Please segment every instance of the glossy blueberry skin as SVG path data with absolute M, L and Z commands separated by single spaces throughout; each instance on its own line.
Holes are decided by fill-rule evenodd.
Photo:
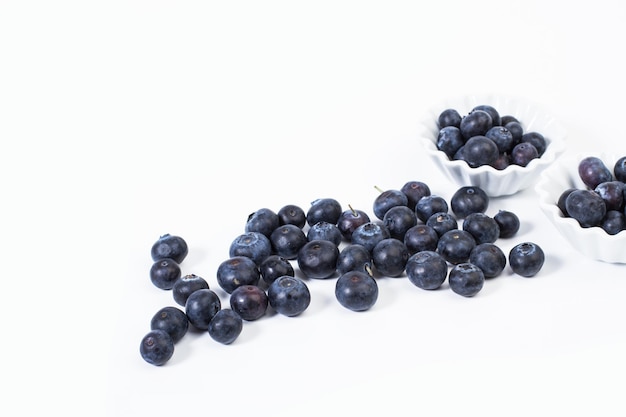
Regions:
M 363 246 L 358 244 L 350 244 L 341 249 L 337 261 L 336 271 L 341 275 L 347 272 L 356 270 L 367 272 L 367 268 L 372 266 L 371 254 L 369 250 Z
M 490 199 L 484 190 L 477 186 L 464 186 L 457 189 L 450 199 L 450 206 L 451 210 L 458 219 L 462 219 L 472 213 L 485 213 L 489 205 Z
M 596 186 L 594 190 L 605 202 L 607 211 L 612 210 L 622 210 L 624 206 L 624 194 L 625 188 L 623 182 L 614 180 L 601 183 Z
M 474 107 L 473 107 L 472 111 L 481 110 L 486 112 L 491 116 L 492 122 L 492 126 L 500 126 L 501 124 L 501 118 L 499 113 L 495 107 L 490 105 L 485 104 L 481 104 Z
M 538 157 L 540 157 L 544 154 L 547 147 L 547 142 L 545 138 L 541 133 L 532 131 L 531 132 L 527 132 L 523 134 L 520 143 L 529 143 L 533 145 L 536 149 L 538 153 Z
M 626 156 L 625 156 L 618 158 L 614 165 L 613 169 L 613 173 L 616 180 L 626 183 Z
M 259 266 L 259 270 L 261 278 L 267 285 L 270 285 L 273 281 L 282 276 L 295 276 L 294 268 L 287 258 L 275 254 L 267 257 Z
M 468 262 L 470 254 L 476 245 L 476 242 L 473 236 L 467 231 L 460 229 L 455 229 L 447 232 L 439 238 L 436 251 L 448 262 L 454 265 L 462 263 Z
M 325 221 L 332 224 L 336 224 L 343 210 L 340 203 L 336 199 L 330 198 L 321 198 L 313 201 L 307 212 L 306 217 L 308 225 L 311 226 L 321 221 Z
M 337 261 L 340 252 L 338 246 L 327 240 L 315 240 L 306 243 L 299 251 L 297 257 L 297 262 L 300 270 L 307 278 L 322 279 L 330 278 L 335 274 Z
M 449 126 L 443 128 L 439 130 L 438 135 L 436 141 L 436 148 L 440 151 L 444 152 L 449 159 L 453 159 L 455 155 L 458 151 L 464 144 L 465 140 L 459 128 L 453 126 Z
M 503 170 L 507 168 L 507 167 L 511 165 L 511 161 L 510 154 L 506 153 L 500 153 L 500 154 L 496 160 L 491 166 L 498 170 Z
M 483 271 L 477 266 L 468 262 L 462 263 L 453 266 L 449 273 L 448 280 L 449 285 L 453 292 L 454 292 L 465 297 L 472 297 L 481 291 L 484 285 L 485 277 Z
M 475 136 L 483 136 L 493 125 L 493 121 L 489 113 L 483 110 L 475 110 L 466 115 L 462 120 L 459 127 L 463 136 L 466 140 L 466 141 Z
M 485 135 L 486 137 L 493 140 L 497 147 L 500 154 L 505 153 L 510 153 L 516 143 L 515 142 L 512 134 L 506 127 L 500 126 L 493 126 Z
M 513 164 L 525 167 L 533 160 L 538 158 L 539 154 L 537 150 L 531 143 L 527 142 L 520 142 L 515 146 L 511 152 L 511 161 Z
M 236 237 L 231 243 L 229 250 L 229 257 L 240 256 L 246 256 L 250 258 L 258 265 L 268 256 L 272 254 L 272 245 L 269 238 L 260 232 L 247 232 Z
M 181 277 L 181 267 L 172 259 L 168 258 L 164 258 L 154 262 L 150 269 L 149 274 L 151 281 L 158 289 L 169 290 L 173 287 L 175 282 Z
M 449 207 L 448 202 L 442 197 L 437 195 L 431 194 L 420 199 L 417 203 L 415 207 L 415 211 L 417 218 L 421 221 L 425 223 L 433 214 L 443 212 L 449 212 Z
M 485 165 L 493 165 L 500 155 L 498 148 L 494 141 L 482 135 L 478 135 L 469 138 L 466 142 L 463 148 L 462 158 L 469 166 L 473 168 Z
M 279 225 L 290 224 L 296 225 L 297 227 L 302 228 L 306 225 L 306 214 L 300 206 L 292 204 L 288 204 L 280 208 L 277 214 L 279 218 Z
M 245 232 L 258 232 L 263 234 L 268 237 L 270 236 L 273 231 L 279 226 L 279 218 L 277 213 L 268 208 L 260 208 L 249 215 L 245 225 Z
M 406 264 L 410 255 L 406 245 L 400 240 L 393 238 L 386 238 L 377 243 L 372 252 L 372 262 L 377 271 L 384 276 L 391 277 L 400 277 L 404 272 Z
M 373 213 L 379 220 L 383 220 L 385 214 L 390 208 L 398 206 L 408 206 L 408 197 L 402 191 L 393 189 L 383 190 L 374 200 L 373 205 Z
M 518 244 L 511 249 L 508 256 L 509 264 L 513 272 L 524 277 L 531 277 L 537 274 L 543 266 L 545 259 L 545 255 L 542 249 L 538 244 L 531 242 L 524 242 L 519 244 Z
M 385 214 L 383 218 L 383 223 L 389 232 L 390 237 L 403 240 L 406 231 L 417 224 L 418 219 L 414 211 L 407 206 L 396 206 L 389 209 Z
M 439 115 L 437 121 L 439 129 L 449 126 L 454 126 L 458 128 L 460 125 L 462 118 L 460 114 L 457 110 L 452 108 L 449 108 L 442 111 Z
M 502 115 L 500 118 L 500 125 L 505 126 L 509 123 L 511 122 L 515 122 L 520 123 L 519 119 L 516 119 L 518 118 L 514 116 L 509 114 L 505 114 L 507 115 Z
M 589 190 L 577 189 L 568 195 L 565 202 L 566 210 L 569 216 L 577 220 L 582 227 L 590 227 L 599 225 L 606 213 L 606 205 L 604 201 L 596 192 Z
M 405 268 L 407 276 L 410 282 L 421 289 L 430 290 L 438 289 L 444 283 L 448 273 L 448 264 L 436 251 L 423 251 L 414 254 L 409 257 Z
M 362 224 L 370 222 L 370 218 L 368 214 L 362 210 L 355 209 L 350 206 L 349 210 L 344 210 L 341 214 L 337 222 L 337 226 L 343 237 L 347 242 L 351 242 L 353 231 Z
M 605 232 L 610 235 L 614 235 L 626 229 L 626 217 L 623 211 L 611 210 L 606 212 L 606 214 L 600 225 Z
M 237 287 L 230 296 L 230 307 L 235 312 L 245 321 L 253 321 L 259 319 L 265 315 L 269 302 L 266 292 L 258 286 L 248 285 Z
M 188 254 L 188 246 L 186 242 L 182 237 L 168 234 L 164 234 L 155 242 L 151 248 L 151 256 L 153 261 L 155 261 L 166 258 L 173 259 L 176 263 L 181 264 Z
M 510 238 L 516 235 L 519 230 L 520 226 L 520 220 L 518 216 L 514 213 L 510 211 L 506 210 L 499 210 L 493 217 L 498 225 L 500 231 L 499 238 Z
M 599 157 L 590 156 L 582 159 L 578 165 L 578 173 L 581 180 L 588 188 L 593 190 L 601 183 L 613 180 L 613 176 L 611 171 Z
M 140 354 L 143 359 L 150 364 L 157 366 L 162 366 L 170 360 L 174 352 L 174 342 L 168 333 L 163 330 L 157 330 L 151 330 L 142 338 L 140 346 Z
M 435 229 L 425 224 L 418 224 L 407 231 L 404 238 L 404 242 L 411 255 L 423 251 L 435 251 L 437 247 L 439 236 Z
M 431 227 L 436 231 L 438 236 L 442 235 L 446 232 L 450 230 L 457 229 L 458 225 L 457 219 L 450 213 L 441 212 L 439 213 L 435 213 L 426 221 L 426 225 Z
M 225 260 L 218 265 L 216 276 L 218 284 L 221 288 L 229 294 L 237 287 L 243 285 L 257 285 L 260 280 L 260 272 L 256 263 L 250 258 L 243 256 L 236 256 Z
M 512 134 L 514 146 L 522 141 L 521 140 L 521 139 L 524 133 L 524 129 L 520 122 L 518 121 L 511 121 L 502 125 Z
M 189 296 L 197 290 L 204 289 L 209 289 L 209 283 L 203 278 L 194 274 L 186 274 L 174 283 L 172 290 L 173 298 L 176 303 L 184 307 Z
M 289 260 L 296 259 L 298 252 L 302 246 L 308 242 L 307 236 L 301 228 L 293 224 L 286 224 L 280 226 L 273 231 L 270 237 L 270 242 L 272 247 L 273 253 L 277 254 Z
M 319 240 L 327 240 L 338 246 L 340 245 L 343 239 L 343 236 L 336 224 L 329 223 L 324 221 L 321 221 L 309 227 L 308 231 L 306 236 L 308 241 Z
M 470 252 L 469 263 L 476 265 L 483 271 L 485 278 L 494 278 L 501 274 L 506 265 L 506 256 L 500 247 L 492 243 L 480 243 Z
M 370 275 L 361 271 L 350 271 L 340 276 L 336 282 L 335 289 L 335 297 L 342 306 L 353 311 L 366 311 L 373 307 L 377 301 L 379 292 L 376 280 Z
M 471 213 L 463 220 L 462 228 L 473 236 L 477 244 L 486 243 L 494 243 L 499 238 L 500 230 L 497 222 L 491 217 L 483 213 Z
M 233 343 L 240 335 L 243 329 L 243 320 L 238 314 L 231 309 L 225 308 L 217 312 L 210 322 L 207 331 L 212 339 L 220 343 L 227 345 Z
M 162 330 L 168 333 L 172 339 L 173 342 L 176 343 L 181 340 L 183 336 L 187 333 L 189 326 L 188 316 L 179 308 L 171 306 L 166 306 L 157 311 L 152 318 L 150 324 L 151 330 Z
M 362 245 L 371 253 L 376 244 L 383 239 L 391 237 L 390 234 L 386 227 L 382 224 L 373 222 L 368 222 L 356 228 L 352 235 L 352 243 Z
M 213 317 L 221 308 L 221 303 L 220 299 L 216 293 L 210 289 L 199 289 L 190 294 L 185 305 L 185 312 L 191 325 L 200 330 L 207 330 L 210 322 Z
M 275 280 L 269 287 L 267 293 L 269 304 L 277 313 L 290 317 L 298 316 L 307 309 L 311 301 L 311 295 L 308 287 L 303 280 L 296 277 L 284 276 Z
M 407 182 L 401 187 L 400 191 L 406 195 L 408 200 L 407 205 L 410 209 L 414 210 L 417 203 L 422 197 L 426 196 L 431 195 L 431 191 L 429 186 L 425 183 L 421 181 L 412 180 Z
M 575 192 L 576 188 L 569 188 L 562 192 L 557 201 L 557 205 L 564 217 L 570 217 L 567 211 L 566 204 L 566 200 L 570 193 L 571 194 L 574 190 Z

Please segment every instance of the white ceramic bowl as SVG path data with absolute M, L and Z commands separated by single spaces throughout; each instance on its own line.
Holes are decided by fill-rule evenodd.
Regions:
M 496 197 L 514 194 L 535 184 L 543 170 L 554 162 L 565 149 L 565 129 L 552 117 L 541 110 L 534 104 L 521 99 L 496 95 L 472 95 L 458 98 L 448 99 L 432 107 L 427 115 L 421 121 L 420 139 L 424 148 L 434 162 L 448 178 L 460 186 L 479 186 L 490 196 Z M 512 165 L 502 170 L 498 170 L 490 166 L 483 166 L 472 168 L 464 161 L 451 161 L 444 152 L 438 150 L 436 144 L 439 131 L 438 118 L 441 112 L 448 108 L 454 108 L 463 116 L 469 113 L 472 108 L 482 104 L 491 105 L 502 115 L 511 115 L 517 118 L 523 126 L 525 132 L 535 131 L 541 133 L 545 138 L 548 144 L 546 150 L 542 156 L 532 161 L 525 167 Z
M 592 259 L 612 263 L 626 263 L 626 230 L 611 236 L 599 227 L 582 228 L 575 219 L 564 216 L 556 204 L 562 193 L 569 188 L 583 189 L 587 188 L 578 175 L 578 164 L 585 156 L 596 156 L 603 160 L 606 166 L 612 171 L 615 163 L 619 157 L 605 153 L 595 153 L 591 151 L 587 154 L 567 155 L 562 157 L 554 164 L 543 172 L 535 188 L 538 195 L 540 208 L 558 231 L 570 245 L 581 253 Z

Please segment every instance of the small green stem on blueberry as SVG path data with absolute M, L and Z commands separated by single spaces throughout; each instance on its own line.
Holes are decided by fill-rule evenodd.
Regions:
M 383 191 L 385 190 L 383 190 L 379 187 L 377 186 L 375 186 L 373 187 L 381 193 L 385 192 Z

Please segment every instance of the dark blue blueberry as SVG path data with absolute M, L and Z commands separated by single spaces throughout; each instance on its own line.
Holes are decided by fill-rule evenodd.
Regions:
M 587 187 L 592 190 L 596 188 L 601 183 L 613 180 L 613 176 L 611 171 L 599 157 L 590 156 L 582 159 L 578 165 L 578 173 L 580 178 Z
M 319 240 L 327 240 L 338 246 L 340 245 L 343 239 L 343 236 L 336 224 L 329 223 L 325 221 L 321 221 L 311 226 L 308 231 L 306 236 L 308 241 Z
M 164 234 L 155 242 L 151 248 L 151 256 L 154 262 L 155 261 L 166 258 L 173 259 L 176 263 L 181 264 L 182 262 L 188 254 L 188 246 L 186 242 L 182 237 L 168 234 Z
M 288 275 L 289 276 L 295 276 L 294 268 L 287 258 L 275 254 L 267 257 L 259 266 L 259 271 L 262 279 L 268 286 L 276 279 L 282 276 Z
M 610 235 L 614 235 L 626 229 L 626 217 L 623 211 L 611 210 L 606 212 L 606 214 L 600 225 L 604 231 Z
M 210 289 L 199 289 L 190 294 L 185 305 L 185 312 L 189 321 L 196 329 L 207 330 L 210 322 L 213 317 L 221 308 L 221 303 L 220 299 L 216 293 Z
M 252 321 L 259 319 L 266 313 L 269 302 L 266 292 L 258 286 L 250 285 L 245 285 L 239 287 L 232 292 L 230 296 L 230 308 L 239 315 L 243 320 Z
M 502 115 L 500 119 L 500 125 L 505 126 L 509 123 L 511 122 L 515 122 L 520 123 L 519 119 L 516 117 L 512 115 L 508 114 L 504 115 Z
M 390 237 L 403 240 L 406 231 L 417 224 L 417 218 L 414 210 L 411 209 L 407 206 L 396 206 L 389 209 L 385 214 L 383 218 L 383 223 L 389 232 Z
M 163 330 L 151 330 L 142 338 L 140 346 L 140 355 L 145 361 L 153 365 L 158 366 L 163 365 L 170 360 L 174 352 L 174 342 L 168 333 Z
M 514 213 L 510 211 L 504 210 L 499 210 L 493 218 L 498 225 L 500 231 L 499 238 L 510 238 L 516 235 L 519 230 L 520 226 L 520 221 L 518 216 Z
M 501 124 L 501 118 L 499 113 L 496 108 L 490 105 L 482 104 L 480 105 L 476 105 L 472 110 L 472 111 L 481 110 L 487 112 L 491 117 L 493 126 L 500 126 Z
M 500 230 L 497 222 L 491 217 L 483 213 L 471 213 L 463 220 L 462 228 L 473 236 L 477 244 L 486 243 L 493 243 L 499 238 Z
M 439 237 L 438 233 L 430 226 L 423 224 L 418 224 L 407 231 L 404 238 L 404 242 L 411 255 L 419 252 L 428 250 L 432 251 L 436 250 Z
M 460 229 L 455 229 L 447 232 L 439 238 L 436 251 L 448 262 L 452 264 L 460 264 L 468 261 L 471 252 L 477 244 L 473 236 L 467 231 Z
M 403 274 L 405 269 L 406 263 L 410 255 L 406 246 L 403 241 L 393 238 L 386 238 L 377 243 L 372 252 L 372 261 L 374 266 L 379 273 L 385 276 L 392 277 L 397 277 Z
M 426 196 L 431 195 L 431 191 L 428 185 L 425 182 L 412 180 L 407 182 L 401 187 L 400 191 L 406 195 L 408 200 L 407 205 L 410 209 L 414 210 L 417 203 L 422 197 Z
M 297 316 L 306 310 L 310 304 L 311 298 L 310 292 L 304 281 L 296 277 L 288 276 L 283 276 L 275 280 L 269 287 L 267 293 L 269 304 L 274 310 L 280 314 L 290 317 Z
M 449 126 L 443 128 L 439 130 L 436 142 L 436 146 L 438 150 L 444 152 L 449 159 L 453 159 L 458 150 L 465 144 L 465 140 L 459 128 L 453 126 Z
M 379 292 L 377 282 L 372 276 L 365 272 L 359 271 L 350 271 L 340 276 L 336 282 L 335 289 L 335 294 L 336 298 L 341 305 L 346 308 L 353 311 L 365 311 L 374 306 L 377 300 Z
M 188 296 L 197 290 L 204 289 L 209 289 L 209 285 L 207 281 L 200 276 L 193 274 L 186 274 L 174 283 L 172 290 L 173 298 L 176 303 L 185 307 Z
M 506 256 L 500 247 L 499 247 L 493 243 L 480 243 L 470 252 L 469 263 L 476 265 L 483 271 L 485 278 L 492 278 L 498 276 L 504 269 L 506 265 Z
M 426 221 L 426 225 L 431 227 L 436 231 L 438 236 L 442 235 L 446 232 L 450 230 L 458 228 L 458 223 L 456 218 L 452 214 L 444 212 L 435 213 Z
M 621 210 L 624 206 L 624 194 L 625 188 L 624 183 L 620 181 L 615 180 L 601 183 L 596 186 L 594 190 L 605 202 L 607 211 L 612 210 Z
M 187 315 L 179 308 L 171 306 L 167 306 L 160 309 L 152 318 L 150 324 L 151 330 L 156 330 L 158 329 L 166 331 L 170 336 L 175 344 L 188 332 L 189 323 Z
M 399 190 L 392 189 L 388 189 L 380 192 L 374 200 L 373 205 L 373 213 L 379 220 L 383 220 L 385 213 L 391 208 L 397 206 L 408 206 L 408 198 L 406 194 Z
M 483 110 L 476 110 L 471 112 L 462 119 L 459 127 L 462 134 L 466 141 L 475 136 L 483 136 L 493 125 L 493 121 L 489 113 Z
M 451 210 L 458 219 L 462 219 L 473 213 L 485 213 L 489 205 L 490 199 L 484 190 L 477 186 L 463 186 L 456 190 L 450 200 L 450 206 Z
M 514 145 L 515 145 L 521 142 L 521 139 L 524 133 L 524 129 L 520 122 L 518 121 L 511 121 L 502 125 L 512 134 L 513 140 Z
M 589 190 L 577 189 L 568 195 L 565 202 L 566 210 L 569 216 L 577 220 L 582 227 L 587 227 L 598 226 L 606 214 L 606 205 L 604 201 L 596 192 Z
M 299 251 L 297 257 L 297 262 L 300 270 L 307 278 L 324 279 L 332 277 L 336 271 L 337 260 L 340 252 L 338 246 L 327 240 L 315 240 L 306 243 Z
M 243 320 L 238 314 L 231 309 L 225 308 L 217 312 L 210 322 L 207 330 L 212 339 L 220 343 L 228 345 L 234 342 L 240 335 L 243 329 Z
M 560 210 L 564 217 L 571 217 L 567 212 L 566 204 L 566 200 L 569 195 L 572 192 L 576 190 L 576 188 L 569 188 L 567 189 L 561 193 L 557 201 L 557 206 Z
M 529 143 L 533 145 L 536 149 L 540 158 L 544 154 L 547 147 L 547 143 L 545 137 L 539 132 L 532 131 L 530 132 L 523 133 L 520 143 Z
M 533 160 L 538 158 L 539 154 L 537 150 L 531 143 L 525 142 L 520 142 L 515 146 L 511 152 L 511 163 L 520 166 L 525 167 Z
M 618 158 L 614 165 L 613 169 L 613 173 L 616 180 L 621 181 L 626 183 L 626 156 L 625 156 Z
M 420 288 L 427 290 L 432 290 L 440 288 L 445 281 L 448 273 L 448 266 L 446 261 L 435 251 L 423 251 L 414 254 L 409 257 L 406 266 L 406 273 L 408 278 L 411 283 Z
M 516 245 L 510 250 L 508 260 L 509 260 L 509 264 L 513 272 L 524 277 L 531 277 L 537 274 L 543 266 L 545 259 L 545 255 L 542 249 L 538 244 L 531 242 L 524 242 Z
M 496 169 L 499 170 L 503 170 L 507 168 L 507 167 L 511 165 L 511 161 L 510 154 L 506 153 L 500 153 L 500 154 L 496 160 L 491 166 Z
M 498 148 L 494 141 L 483 135 L 479 135 L 468 138 L 463 148 L 462 158 L 470 167 L 474 168 L 486 165 L 493 165 L 500 155 Z
M 515 142 L 512 134 L 506 127 L 500 126 L 494 126 L 484 135 L 495 143 L 499 150 L 500 154 L 505 153 L 510 153 L 516 143 Z
M 308 225 L 311 226 L 321 221 L 325 221 L 332 224 L 336 224 L 343 210 L 340 203 L 336 199 L 330 198 L 321 198 L 313 201 L 307 212 L 306 217 Z
M 448 280 L 449 285 L 453 292 L 466 297 L 471 297 L 476 295 L 483 288 L 485 279 L 483 271 L 477 266 L 468 262 L 453 266 L 449 273 Z
M 235 256 L 221 262 L 217 269 L 216 275 L 217 281 L 220 287 L 229 294 L 236 288 L 242 285 L 257 285 L 260 280 L 260 272 L 256 263 L 248 257 L 244 256 Z
M 462 118 L 458 111 L 453 108 L 449 108 L 442 111 L 439 115 L 437 120 L 439 128 L 443 128 L 449 126 L 454 126 L 458 128 L 460 125 Z
M 367 272 L 367 268 L 371 266 L 372 262 L 371 258 L 371 254 L 369 250 L 360 244 L 350 244 L 341 249 L 337 261 L 337 267 L 336 265 L 337 272 L 341 275 L 347 272 L 356 270 Z
M 240 256 L 246 256 L 250 258 L 258 265 L 268 256 L 272 254 L 272 245 L 268 237 L 259 232 L 247 232 L 236 237 L 232 242 L 229 248 L 229 257 Z
M 417 218 L 421 221 L 425 223 L 433 214 L 443 212 L 449 212 L 449 207 L 447 201 L 442 197 L 437 195 L 431 194 L 420 199 L 417 203 L 415 207 L 415 211 Z
M 306 223 L 306 214 L 300 206 L 292 204 L 288 204 L 280 208 L 277 214 L 279 218 L 279 224 L 282 225 L 287 224 L 291 224 L 295 225 L 300 228 L 304 227 Z
M 171 290 L 174 284 L 181 276 L 181 267 L 172 259 L 164 258 L 154 262 L 150 270 L 149 275 L 152 283 L 158 288 L 165 290 Z
M 295 259 L 299 250 L 308 240 L 304 230 L 293 224 L 286 224 L 280 226 L 273 231 L 270 237 L 270 242 L 274 253 L 289 260 Z
M 337 221 L 337 226 L 342 235 L 343 239 L 349 242 L 351 241 L 353 231 L 362 224 L 370 222 L 370 218 L 368 214 L 362 210 L 355 209 L 349 206 L 349 210 L 343 211 Z
M 260 208 L 249 215 L 245 225 L 245 232 L 258 232 L 264 234 L 268 239 L 271 234 L 279 225 L 280 220 L 277 213 L 267 208 Z
M 384 225 L 373 222 L 367 222 L 356 228 L 352 235 L 352 243 L 362 245 L 371 253 L 375 245 L 381 240 L 390 237 L 390 233 Z

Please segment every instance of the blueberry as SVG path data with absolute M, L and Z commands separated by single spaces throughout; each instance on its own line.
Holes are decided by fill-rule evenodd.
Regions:
M 323 279 L 330 278 L 336 271 L 337 260 L 339 256 L 339 251 L 338 246 L 327 240 L 315 240 L 307 243 L 299 250 L 297 257 L 297 261 L 300 271 L 308 278 Z
M 535 243 L 531 242 L 524 242 L 514 246 L 509 253 L 509 264 L 513 272 L 524 277 L 531 277 L 537 274 L 541 269 L 545 260 L 545 255 L 541 247 Z
M 515 122 L 520 123 L 520 121 L 515 116 L 508 114 L 504 115 L 502 115 L 500 119 L 500 125 L 505 126 L 507 124 L 511 122 Z
M 404 238 L 404 242 L 411 255 L 419 252 L 428 250 L 432 251 L 436 250 L 439 237 L 438 233 L 430 226 L 423 224 L 418 224 L 407 231 Z
M 566 202 L 567 197 L 574 191 L 577 189 L 575 188 L 569 188 L 567 189 L 561 193 L 557 201 L 557 206 L 560 210 L 564 217 L 570 217 L 567 211 Z
M 171 290 L 174 284 L 181 276 L 181 267 L 172 259 L 168 258 L 164 258 L 154 262 L 150 269 L 149 274 L 152 283 L 158 288 L 165 290 Z
M 590 156 L 582 159 L 578 165 L 578 173 L 581 180 L 588 188 L 593 190 L 601 183 L 613 180 L 613 176 L 611 171 L 599 157 Z
M 204 289 L 209 289 L 209 285 L 207 281 L 203 278 L 197 275 L 193 274 L 186 274 L 174 283 L 172 290 L 173 298 L 178 305 L 185 306 L 187 300 L 190 295 L 197 290 Z
M 606 206 L 607 211 L 610 210 L 621 210 L 624 206 L 624 192 L 625 190 L 624 183 L 620 181 L 615 180 L 601 183 L 596 186 L 594 190 L 604 201 Z
M 163 330 L 151 330 L 142 338 L 140 346 L 140 354 L 145 361 L 155 366 L 159 366 L 163 365 L 170 360 L 174 352 L 174 342 L 168 333 Z
M 261 318 L 266 313 L 269 301 L 266 292 L 258 286 L 250 285 L 243 285 L 234 290 L 230 296 L 230 307 L 235 312 L 244 320 L 249 321 L 253 321 Z
M 261 278 L 266 284 L 270 285 L 273 281 L 282 276 L 288 275 L 289 276 L 295 276 L 295 272 L 292 265 L 287 258 L 275 254 L 267 257 L 259 266 L 259 270 Z
M 496 108 L 490 105 L 482 104 L 480 105 L 476 105 L 472 110 L 472 111 L 481 110 L 487 112 L 491 117 L 493 126 L 500 126 L 501 124 L 501 118 L 499 113 Z
M 311 295 L 309 290 L 304 281 L 296 277 L 288 276 L 283 276 L 275 280 L 269 287 L 267 293 L 269 305 L 278 313 L 289 317 L 297 316 L 307 309 L 311 300 Z
M 458 150 L 465 144 L 465 140 L 459 128 L 453 126 L 449 126 L 443 128 L 439 130 L 438 135 L 436 141 L 436 148 L 440 151 L 444 152 L 449 159 L 453 159 Z
M 496 160 L 493 164 L 491 164 L 492 167 L 498 170 L 503 170 L 507 168 L 507 167 L 511 165 L 511 161 L 510 154 L 508 153 L 500 153 L 500 154 Z
M 577 220 L 582 227 L 598 226 L 606 214 L 606 205 L 604 201 L 596 192 L 589 190 L 578 189 L 571 192 L 567 197 L 565 202 L 566 210 L 569 216 Z
M 236 237 L 231 243 L 229 250 L 229 257 L 240 256 L 246 256 L 250 258 L 258 265 L 268 256 L 272 254 L 272 246 L 269 238 L 262 233 L 258 232 L 247 232 Z
M 520 226 L 520 221 L 518 216 L 514 213 L 510 211 L 504 210 L 500 210 L 495 214 L 494 219 L 498 225 L 500 231 L 499 238 L 510 238 L 516 235 L 519 230 Z
M 176 343 L 181 340 L 183 336 L 187 333 L 189 325 L 188 317 L 181 309 L 171 306 L 166 306 L 157 311 L 151 320 L 150 325 L 151 330 L 162 330 L 168 333 L 172 339 L 173 342 Z
M 521 142 L 522 137 L 524 133 L 524 129 L 519 121 L 510 121 L 503 125 L 511 134 L 513 138 L 513 144 L 515 145 Z
M 449 207 L 447 201 L 443 197 L 433 194 L 420 199 L 417 203 L 415 207 L 415 212 L 418 219 L 425 223 L 434 213 L 449 212 Z
M 231 309 L 225 308 L 217 312 L 210 322 L 207 330 L 212 339 L 220 343 L 227 345 L 233 343 L 240 335 L 243 329 L 243 319 L 235 312 Z
M 527 132 L 523 134 L 521 139 L 521 143 L 529 143 L 533 145 L 536 149 L 538 153 L 538 157 L 540 157 L 544 154 L 547 147 L 547 143 L 545 138 L 541 133 L 532 131 L 533 132 Z
M 417 181 L 414 180 L 406 182 L 401 188 L 400 191 L 406 195 L 408 200 L 407 205 L 410 209 L 414 210 L 417 203 L 422 197 L 426 196 L 431 195 L 431 191 L 428 185 L 421 181 Z
M 221 301 L 215 292 L 210 289 L 199 289 L 190 294 L 185 305 L 185 312 L 189 321 L 196 329 L 207 330 L 210 322 L 213 317 L 221 308 Z
M 409 257 L 409 253 L 407 248 L 403 241 L 393 238 L 386 238 L 377 243 L 372 252 L 372 261 L 374 266 L 379 273 L 385 276 L 392 277 L 397 277 L 403 274 L 407 261 Z
M 375 279 L 370 275 L 361 271 L 350 271 L 340 276 L 336 282 L 335 287 L 335 294 L 336 298 L 341 305 L 346 308 L 353 311 L 365 311 L 374 306 L 378 298 L 378 285 Z
M 151 256 L 154 262 L 155 261 L 166 258 L 173 259 L 176 263 L 181 264 L 188 254 L 188 246 L 186 242 L 182 237 L 168 234 L 164 234 L 155 242 L 151 248 Z
M 493 243 L 499 238 L 500 232 L 498 224 L 493 218 L 483 213 L 471 213 L 463 220 L 462 228 L 473 236 L 477 244 L 486 243 Z
M 451 210 L 458 219 L 462 219 L 472 213 L 485 213 L 488 207 L 490 200 L 486 192 L 481 188 L 477 186 L 463 186 L 456 190 L 450 199 L 450 206 Z
M 477 266 L 468 262 L 464 262 L 453 266 L 449 273 L 448 280 L 449 285 L 453 292 L 466 297 L 471 297 L 476 295 L 483 288 L 485 279 L 483 271 Z
M 473 236 L 467 231 L 460 229 L 455 229 L 447 232 L 439 238 L 436 251 L 448 262 L 452 264 L 460 264 L 468 261 L 471 252 L 477 244 Z
M 482 135 L 478 135 L 469 138 L 466 142 L 463 148 L 462 158 L 470 167 L 474 168 L 486 165 L 493 165 L 499 157 L 498 147 L 494 141 Z
M 513 164 L 525 167 L 533 160 L 538 158 L 539 154 L 535 146 L 530 143 L 526 142 L 520 142 L 515 146 L 511 152 L 511 161 Z
M 379 195 L 374 199 L 373 206 L 373 213 L 378 219 L 383 220 L 385 213 L 391 208 L 397 206 L 408 206 L 408 196 L 402 192 L 403 191 L 392 189 L 381 191 Z
M 606 214 L 600 225 L 604 231 L 610 235 L 614 235 L 626 229 L 626 217 L 624 212 L 615 210 L 609 210 Z
M 288 204 L 280 208 L 277 213 L 279 220 L 279 225 L 292 224 L 300 228 L 304 227 L 306 223 L 306 214 L 300 206 L 292 204 Z
M 446 232 L 450 230 L 458 228 L 458 223 L 456 218 L 452 214 L 444 212 L 435 213 L 426 221 L 426 225 L 434 229 L 439 237 Z
M 301 228 L 293 224 L 286 224 L 280 226 L 273 231 L 270 237 L 270 242 L 274 253 L 289 260 L 295 259 L 300 248 L 306 244 L 308 240 L 306 235 Z
M 476 265 L 483 271 L 485 278 L 492 278 L 498 276 L 504 269 L 506 265 L 506 256 L 500 247 L 492 243 L 480 243 L 470 252 L 469 263 Z
M 495 143 L 498 148 L 500 154 L 506 153 L 510 153 L 514 147 L 515 143 L 512 133 L 505 127 L 501 126 L 493 126 L 490 130 L 486 132 L 485 137 L 491 139 Z
M 220 287 L 229 294 L 236 288 L 242 285 L 257 285 L 260 280 L 260 272 L 256 263 L 251 259 L 245 256 L 235 256 L 221 262 L 217 269 L 216 275 L 217 281 Z
M 616 180 L 626 183 L 626 156 L 625 156 L 618 158 L 614 165 L 613 169 L 613 173 Z
M 340 203 L 336 200 L 332 198 L 321 198 L 313 201 L 307 212 L 306 217 L 308 225 L 311 226 L 321 221 L 325 221 L 332 224 L 336 224 L 343 210 Z
M 263 234 L 268 237 L 270 236 L 274 229 L 276 229 L 279 225 L 279 217 L 275 212 L 267 208 L 260 208 L 249 215 L 245 225 L 245 232 L 258 232 Z
M 371 266 L 372 261 L 371 258 L 371 254 L 369 250 L 363 246 L 358 244 L 350 244 L 341 249 L 339 254 L 336 268 L 338 273 L 341 275 L 347 272 L 356 270 L 367 272 L 367 268 Z
M 484 135 L 493 125 L 493 120 L 489 113 L 483 110 L 474 110 L 464 117 L 462 119 L 459 127 L 464 138 L 468 141 L 471 137 Z
M 383 223 L 389 232 L 390 236 L 403 241 L 406 231 L 417 224 L 417 218 L 415 212 L 407 206 L 396 206 L 389 209 L 385 214 L 383 218 Z
M 338 246 L 340 245 L 343 239 L 343 236 L 336 224 L 329 223 L 325 221 L 321 221 L 311 226 L 308 231 L 306 236 L 308 241 L 319 240 L 327 240 Z
M 448 273 L 448 268 L 447 263 L 436 251 L 422 251 L 414 254 L 409 257 L 406 266 L 406 273 L 408 278 L 411 283 L 420 288 L 427 290 L 432 290 L 440 288 L 445 281 Z
M 367 222 L 356 228 L 352 235 L 352 243 L 362 245 L 371 253 L 375 245 L 381 240 L 390 237 L 390 233 L 384 225 L 372 222 Z
M 370 218 L 368 214 L 362 210 L 355 209 L 349 206 L 349 210 L 343 211 L 337 221 L 337 226 L 343 237 L 346 241 L 350 242 L 352 238 L 352 234 L 356 228 L 365 223 L 370 222 Z
M 462 118 L 458 111 L 452 108 L 449 108 L 442 111 L 439 115 L 437 120 L 439 128 L 444 128 L 448 126 L 454 126 L 458 128 L 460 125 Z

